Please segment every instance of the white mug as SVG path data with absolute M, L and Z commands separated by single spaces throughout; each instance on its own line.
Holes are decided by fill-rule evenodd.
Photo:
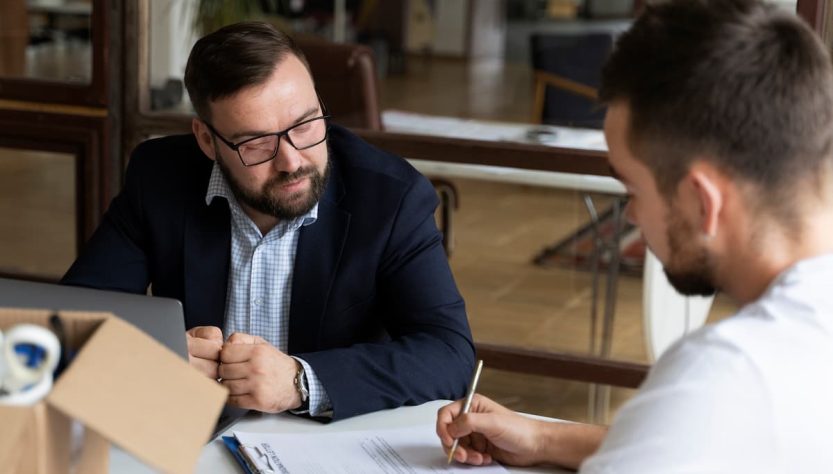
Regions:
M 48 393 L 52 386 L 52 375 L 59 361 L 61 347 L 57 338 L 53 332 L 43 327 L 31 324 L 19 324 L 7 330 L 4 334 L 0 331 L 0 404 L 7 405 L 28 405 L 36 403 Z M 44 358 L 37 367 L 29 367 L 23 362 L 15 351 L 15 347 L 20 344 L 29 344 L 42 348 L 45 354 Z

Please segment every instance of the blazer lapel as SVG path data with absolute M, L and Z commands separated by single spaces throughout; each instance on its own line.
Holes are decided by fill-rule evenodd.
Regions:
M 318 349 L 318 339 L 322 321 L 347 235 L 350 221 L 350 213 L 343 210 L 337 205 L 343 192 L 340 180 L 334 166 L 325 194 L 319 202 L 318 217 L 315 223 L 301 228 L 295 259 L 291 294 L 288 349 L 290 354 L 312 351 Z
M 187 327 L 202 326 L 214 326 L 223 327 L 226 301 L 227 286 L 230 257 L 230 213 L 227 202 L 220 198 L 215 198 L 210 206 L 205 206 L 203 202 L 198 203 L 192 211 L 186 213 L 184 252 L 184 303 Z

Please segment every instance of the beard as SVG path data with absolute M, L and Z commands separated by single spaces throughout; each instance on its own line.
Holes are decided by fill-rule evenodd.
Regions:
M 216 161 L 232 192 L 238 201 L 259 212 L 283 220 L 294 219 L 307 213 L 318 203 L 324 192 L 330 175 L 329 148 L 324 173 L 319 172 L 314 166 L 302 167 L 291 173 L 281 172 L 267 180 L 259 190 L 247 189 L 234 177 L 224 162 L 215 143 Z M 309 178 L 310 184 L 309 189 L 282 196 L 277 191 L 283 185 L 303 178 Z
M 713 264 L 707 250 L 698 239 L 693 226 L 672 210 L 667 230 L 670 255 L 668 264 L 664 266 L 664 272 L 670 283 L 679 293 L 685 296 L 710 296 L 716 293 Z

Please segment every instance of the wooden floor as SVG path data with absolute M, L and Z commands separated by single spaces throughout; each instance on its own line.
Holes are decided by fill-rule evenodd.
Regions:
M 542 248 L 567 235 L 586 221 L 587 214 L 577 193 L 517 185 L 461 180 L 454 180 L 460 191 L 461 205 L 455 217 L 456 243 L 450 263 L 465 298 L 475 340 L 527 347 L 578 352 L 588 351 L 590 336 L 590 274 L 571 268 L 539 268 L 530 261 Z M 71 156 L 0 148 L 0 272 L 29 271 L 59 277 L 75 257 L 74 216 L 76 193 L 73 187 L 74 164 Z M 383 82 L 383 107 L 427 113 L 496 120 L 523 121 L 531 114 L 532 82 L 526 68 L 489 61 L 469 65 L 459 61 L 414 58 L 408 62 L 409 75 L 389 78 Z M 486 369 L 481 384 L 481 391 L 518 410 L 574 420 L 586 420 L 589 385 L 495 371 Z M 620 277 L 612 349 L 613 357 L 634 361 L 647 361 L 642 331 L 642 278 L 624 276 Z M 634 392 L 629 390 L 612 390 L 612 408 L 616 408 Z M 732 312 L 731 305 L 719 299 L 711 316 L 716 318 Z M 595 196 L 602 205 L 606 197 Z

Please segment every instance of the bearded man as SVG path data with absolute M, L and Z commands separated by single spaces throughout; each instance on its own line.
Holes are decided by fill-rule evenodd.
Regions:
M 244 22 L 220 29 L 199 40 L 191 51 L 185 74 L 186 87 L 197 114 L 192 123 L 193 134 L 149 140 L 137 147 L 130 160 L 122 192 L 115 198 L 87 247 L 62 280 L 66 284 L 144 293 L 179 299 L 184 305 L 190 363 L 229 389 L 229 405 L 269 412 L 293 411 L 319 418 L 339 419 L 372 411 L 462 395 L 473 366 L 474 350 L 463 302 L 451 274 L 433 217 L 438 200 L 431 184 L 404 160 L 372 147 L 341 127 L 331 124 L 304 57 L 292 39 L 266 23 Z

